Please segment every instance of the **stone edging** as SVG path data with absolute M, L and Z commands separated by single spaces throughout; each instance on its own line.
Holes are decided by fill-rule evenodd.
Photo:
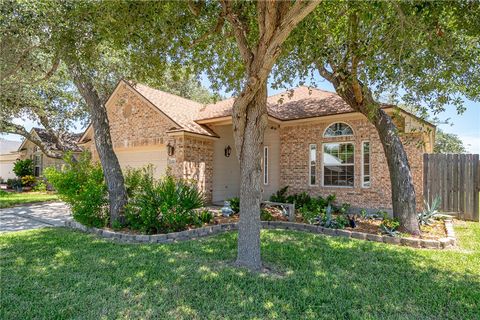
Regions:
M 442 249 L 452 247 L 456 245 L 456 240 L 452 220 L 445 220 L 445 225 L 447 237 L 437 240 L 433 240 L 410 238 L 393 237 L 386 235 L 377 235 L 354 231 L 338 229 L 331 229 L 320 226 L 307 224 L 279 221 L 262 221 L 262 229 L 275 229 L 292 230 L 313 233 L 372 241 L 419 248 Z M 199 238 L 218 234 L 239 229 L 236 223 L 229 223 L 210 226 L 200 228 L 165 234 L 147 235 L 138 235 L 95 228 L 89 228 L 73 220 L 65 221 L 65 226 L 71 228 L 90 233 L 95 234 L 103 238 L 129 243 L 165 243 L 178 241 L 191 240 Z

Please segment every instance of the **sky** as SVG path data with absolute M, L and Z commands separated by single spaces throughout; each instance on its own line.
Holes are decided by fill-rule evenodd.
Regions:
M 452 106 L 447 107 L 445 112 L 444 112 L 436 116 L 441 120 L 449 119 L 449 124 L 440 124 L 436 127 L 444 131 L 444 132 L 456 134 L 463 141 L 468 153 L 480 154 L 480 103 L 467 100 L 465 102 L 466 111 L 462 114 L 458 115 L 455 108 Z M 314 86 L 321 89 L 333 92 L 335 91 L 332 85 L 328 82 L 324 80 L 317 75 L 313 80 L 314 82 Z M 31 129 L 35 124 L 30 121 L 24 121 L 20 118 L 15 121 L 19 124 L 23 124 L 27 129 Z M 7 134 L 0 137 L 10 140 L 22 140 L 22 137 L 15 135 Z M 269 86 L 268 94 L 271 95 L 284 91 L 284 89 L 274 89 Z M 209 87 L 210 83 L 206 77 L 201 77 L 202 86 Z M 224 91 L 219 92 L 227 98 L 232 95 Z M 74 132 L 79 132 L 83 129 L 79 124 Z M 293 86 L 298 85 L 298 80 L 295 80 Z M 313 85 L 306 80 L 305 85 Z

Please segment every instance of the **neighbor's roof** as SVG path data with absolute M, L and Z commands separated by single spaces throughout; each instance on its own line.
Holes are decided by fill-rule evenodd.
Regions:
M 210 136 L 216 136 L 216 134 L 208 128 L 195 122 L 203 105 L 202 104 L 185 98 L 152 88 L 142 84 L 139 83 L 135 84 L 129 84 L 132 88 L 138 92 L 174 122 L 178 124 L 181 127 L 175 129 L 183 129 L 189 132 Z
M 345 103 L 341 97 L 334 93 L 310 87 L 302 86 L 268 97 L 267 102 L 267 109 L 268 115 L 277 119 L 284 121 L 308 118 L 354 112 L 352 108 Z M 203 120 L 231 116 L 234 98 L 230 98 L 219 102 L 215 104 L 210 104 L 203 107 L 200 112 L 197 120 Z
M 65 132 L 60 134 L 59 139 L 65 144 L 62 148 L 56 144 L 54 136 L 49 132 L 45 129 L 41 128 L 32 128 L 31 133 L 35 132 L 37 135 L 49 150 L 56 151 L 61 150 L 66 151 L 81 152 L 82 150 L 76 143 L 79 138 L 83 133 L 71 133 Z M 23 147 L 27 140 L 28 139 L 24 139 L 24 140 L 18 149 L 20 151 Z

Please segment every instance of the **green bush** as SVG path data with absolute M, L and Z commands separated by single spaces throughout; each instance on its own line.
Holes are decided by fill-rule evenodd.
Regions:
M 400 225 L 399 221 L 395 219 L 385 218 L 380 225 L 380 231 L 381 229 L 382 233 L 387 234 L 391 236 L 398 236 L 399 234 L 397 230 Z
M 200 220 L 203 224 L 207 223 L 207 224 L 211 222 L 212 221 L 214 217 L 212 213 L 208 210 L 204 209 L 206 210 L 202 210 L 198 215 L 198 216 Z
M 287 194 L 289 186 L 285 186 L 277 191 L 275 194 L 271 195 L 270 200 L 271 202 L 286 203 L 287 203 Z
M 271 213 L 271 212 L 265 209 L 261 209 L 261 216 L 260 214 L 261 221 L 273 221 L 274 219 L 274 218 Z
M 21 179 L 22 186 L 29 187 L 33 186 L 35 183 L 36 182 L 36 178 L 32 175 L 25 175 L 27 176 L 22 176 Z
M 194 185 L 184 180 L 177 179 L 170 175 L 165 176 L 162 180 L 158 181 L 153 178 L 151 167 L 141 169 L 129 170 L 126 175 L 125 178 L 129 199 L 126 209 L 126 224 L 132 229 L 140 230 L 145 233 L 174 232 L 184 230 L 190 225 L 198 225 L 202 223 L 202 219 L 194 209 L 201 208 L 204 204 L 204 197 L 202 192 Z
M 60 198 L 70 205 L 74 219 L 83 224 L 88 226 L 103 227 L 108 223 L 108 206 L 107 191 L 101 166 L 98 163 L 92 164 L 90 154 L 84 152 L 76 161 L 71 154 L 67 154 L 64 159 L 66 164 L 62 169 L 58 169 L 51 167 L 45 169 L 44 174 L 48 180 L 57 191 Z
M 30 159 L 25 159 L 23 160 L 17 159 L 14 164 L 13 171 L 17 177 L 32 176 L 34 175 L 34 164 L 32 160 Z
M 46 181 L 41 180 L 37 180 L 36 184 L 33 186 L 33 190 L 39 192 L 46 192 L 47 190 L 47 186 L 45 182 Z
M 230 202 L 230 205 L 235 214 L 240 212 L 240 199 L 238 197 L 234 197 L 227 200 L 228 201 Z

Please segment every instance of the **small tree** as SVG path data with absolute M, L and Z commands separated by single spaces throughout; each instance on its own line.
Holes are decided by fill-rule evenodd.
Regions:
M 23 160 L 17 159 L 14 164 L 13 171 L 16 175 L 16 176 L 20 178 L 26 176 L 30 176 L 34 174 L 34 165 L 32 160 L 31 159 L 27 159 Z
M 454 134 L 446 133 L 439 129 L 437 129 L 434 148 L 434 153 L 465 153 L 466 151 L 465 147 L 462 141 L 458 136 Z

